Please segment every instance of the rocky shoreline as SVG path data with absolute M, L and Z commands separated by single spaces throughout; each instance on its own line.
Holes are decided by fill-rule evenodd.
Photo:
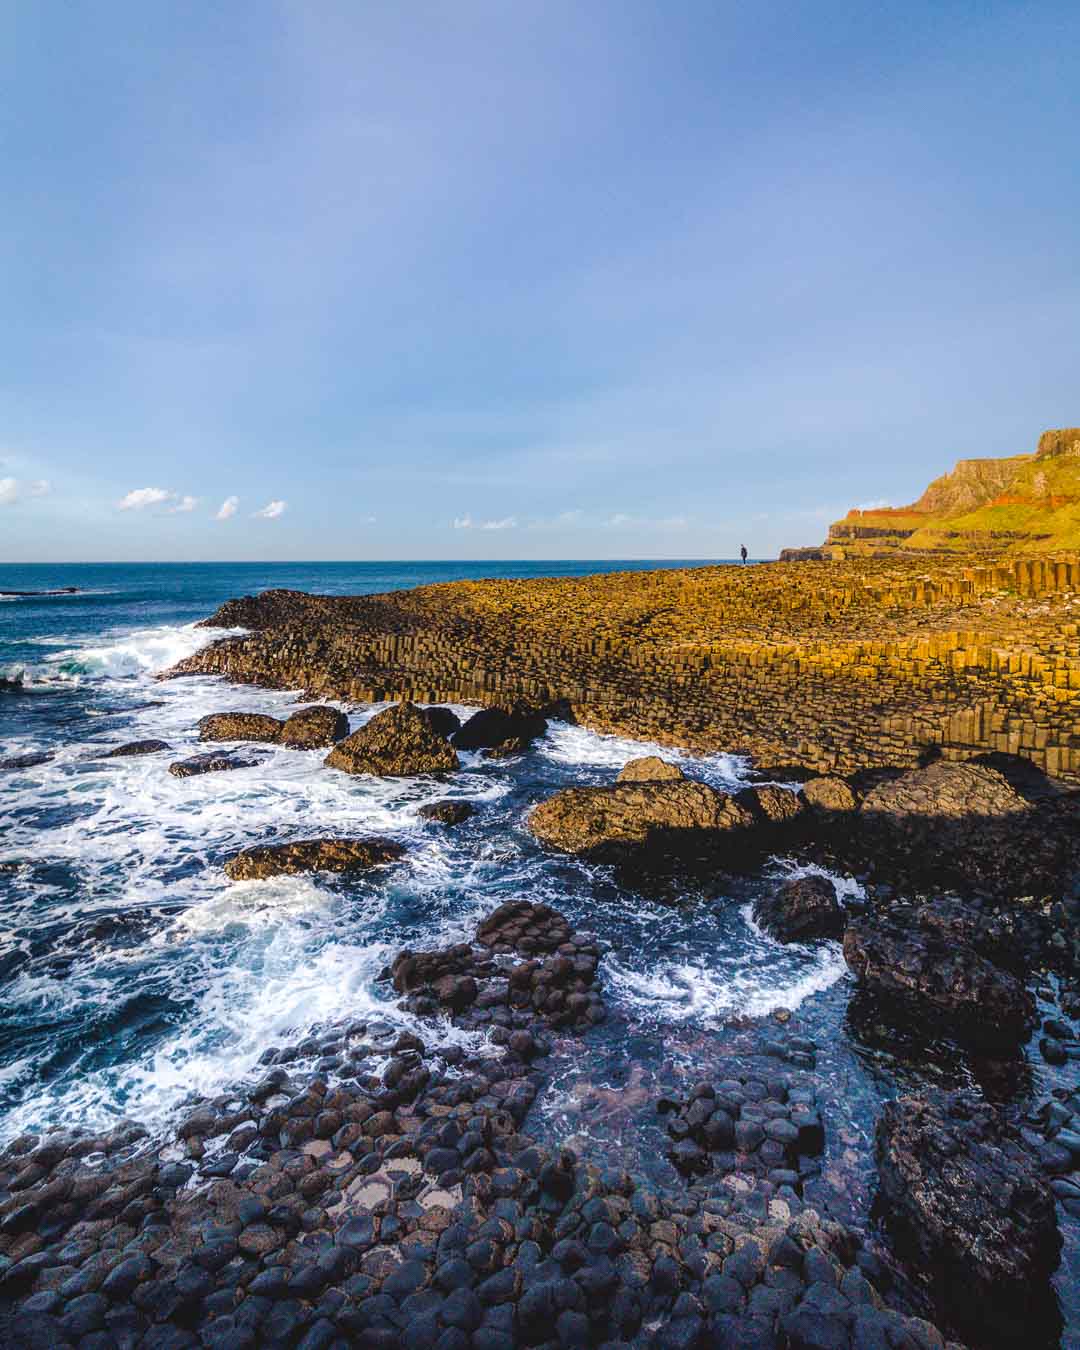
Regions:
M 1051 1280 L 1062 1256 L 1061 1221 L 1080 1219 L 1080 1090 L 1074 1078 L 1041 1094 L 1031 1081 L 1037 1067 L 1080 1064 L 1080 793 L 1024 756 L 997 749 L 959 759 L 924 753 L 921 761 L 821 773 L 724 792 L 654 755 L 628 763 L 611 783 L 561 789 L 531 808 L 526 828 L 555 855 L 609 868 L 639 893 L 676 903 L 694 878 L 755 875 L 777 850 L 864 877 L 867 898 L 843 902 L 824 875 L 778 883 L 754 903 L 754 921 L 777 942 L 841 943 L 854 983 L 846 1034 L 868 1053 L 894 1035 L 905 1039 L 915 1072 L 876 1120 L 874 1211 L 852 1224 L 832 1213 L 822 1175 L 844 1149 L 832 1134 L 817 1046 L 783 1007 L 751 1024 L 711 1075 L 638 1091 L 636 1116 L 665 1159 L 664 1175 L 553 1140 L 537 1110 L 560 1066 L 588 1060 L 591 1040 L 610 1024 L 601 945 L 551 906 L 520 895 L 483 916 L 464 941 L 434 950 L 401 949 L 382 972 L 383 986 L 415 1030 L 343 1014 L 296 1043 L 266 1047 L 261 1079 L 190 1105 L 165 1139 L 125 1121 L 103 1137 L 61 1133 L 16 1138 L 0 1155 L 0 1345 L 53 1347 L 346 1346 L 495 1350 L 517 1346 L 778 1347 L 1059 1346 L 1063 1327 Z M 352 731 L 340 710 L 316 703 L 280 719 L 242 710 L 203 719 L 200 740 L 222 747 L 160 767 L 179 779 L 253 765 L 259 744 L 326 750 L 323 773 L 408 777 L 454 772 L 463 753 L 508 760 L 527 754 L 553 714 L 576 715 L 573 698 L 497 699 L 464 723 L 449 709 L 399 701 Z M 245 848 L 224 863 L 230 878 L 395 869 L 406 853 L 393 839 L 316 834 Z M 290 625 L 270 628 L 271 646 L 219 644 L 183 668 L 276 680 L 298 666 L 248 666 L 250 652 L 287 652 L 320 603 L 305 597 L 267 602 Z M 967 1064 L 967 1086 L 939 1082 L 932 1063 L 943 1042 Z M 450 799 L 424 809 L 431 830 L 455 829 L 470 813 Z M 305 649 L 306 686 L 325 693 L 327 647 Z M 109 757 L 165 755 L 167 742 L 120 745 Z

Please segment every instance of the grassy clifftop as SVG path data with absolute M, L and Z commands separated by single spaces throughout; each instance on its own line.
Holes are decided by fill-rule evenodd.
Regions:
M 831 558 L 918 552 L 1049 552 L 1080 547 L 1080 427 L 1045 431 L 1034 453 L 996 459 L 963 459 L 953 470 L 934 481 L 916 502 L 907 507 L 852 511 L 831 526 L 822 553 Z

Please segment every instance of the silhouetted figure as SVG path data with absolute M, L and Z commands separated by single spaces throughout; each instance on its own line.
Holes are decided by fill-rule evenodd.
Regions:
M 746 546 L 742 545 L 740 550 L 742 563 L 745 564 L 748 559 L 748 552 Z

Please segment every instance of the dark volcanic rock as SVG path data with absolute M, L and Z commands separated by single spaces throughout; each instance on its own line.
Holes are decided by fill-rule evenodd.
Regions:
M 473 715 L 453 736 L 453 744 L 460 750 L 478 750 L 497 746 L 508 741 L 519 741 L 527 744 L 545 733 L 547 726 L 546 719 L 535 711 L 518 703 L 508 708 L 490 707 L 482 709 Z
M 888 1007 L 926 1025 L 937 1034 L 946 1035 L 986 1052 L 1008 1053 L 1029 1037 L 1036 1021 L 1034 1000 L 1018 979 L 977 954 L 971 947 L 947 941 L 925 931 L 916 931 L 886 920 L 866 918 L 851 923 L 844 937 L 844 956 L 861 984 Z
M 312 871 L 342 872 L 366 869 L 398 860 L 406 853 L 403 846 L 391 840 L 373 837 L 365 839 L 315 839 L 277 845 L 259 846 L 244 850 L 233 857 L 225 865 L 225 872 L 232 880 L 263 879 L 284 874 Z
M 602 856 L 637 846 L 659 847 L 708 832 L 734 834 L 755 825 L 755 816 L 734 798 L 701 782 L 686 781 L 625 783 L 608 786 L 569 788 L 555 794 L 531 810 L 527 824 L 534 835 L 546 844 L 564 852 Z
M 242 759 L 230 754 L 221 752 L 209 752 L 171 763 L 168 770 L 171 775 L 181 778 L 201 775 L 207 773 L 253 767 L 257 761 Z
M 977 1344 L 1042 1345 L 1047 1322 L 1055 1317 L 1048 1278 L 1059 1262 L 1061 1244 L 1053 1196 L 1034 1159 L 996 1107 L 959 1094 L 935 1094 L 929 1097 L 906 1096 L 885 1105 L 875 1133 L 880 1182 L 879 1202 L 900 1253 L 914 1263 L 942 1309 Z
M 249 741 L 275 743 L 279 740 L 283 725 L 281 721 L 268 715 L 252 712 L 228 712 L 208 715 L 198 722 L 199 738 L 205 741 Z
M 33 752 L 0 759 L 0 771 L 25 769 L 39 766 L 52 761 L 54 757 L 50 752 Z
M 461 719 L 450 708 L 434 705 L 423 708 L 423 710 L 437 733 L 447 738 L 451 737 L 462 727 Z
M 325 705 L 315 705 L 298 710 L 286 719 L 280 730 L 279 743 L 292 748 L 303 749 L 323 748 L 334 744 L 349 735 L 349 722 L 347 716 L 339 710 Z
M 802 942 L 822 938 L 838 938 L 842 936 L 845 924 L 844 915 L 837 898 L 834 884 L 827 877 L 808 875 L 788 881 L 772 895 L 755 901 L 754 919 L 771 936 L 782 942 Z
M 1030 762 L 1014 773 L 1010 756 L 988 756 L 962 763 L 939 761 L 879 783 L 868 792 L 859 808 L 857 825 L 860 848 L 891 881 L 899 874 L 923 878 L 939 886 L 1004 898 L 1033 894 L 1057 894 L 1077 866 L 1077 829 L 1080 795 L 1062 792 Z
M 162 752 L 171 749 L 168 743 L 157 739 L 146 739 L 148 740 L 126 743 L 105 753 L 104 758 L 132 757 Z
M 453 826 L 461 823 L 472 816 L 475 812 L 475 808 L 470 802 L 455 800 L 442 800 L 419 807 L 418 814 L 420 818 L 438 822 L 447 826 Z
M 404 776 L 451 771 L 459 767 L 458 755 L 437 729 L 427 711 L 410 702 L 402 702 L 379 713 L 358 730 L 336 745 L 324 761 L 327 765 L 350 773 L 383 776 Z
M 679 766 L 656 756 L 647 756 L 628 761 L 618 773 L 616 783 L 633 782 L 675 781 L 684 779 L 685 775 Z

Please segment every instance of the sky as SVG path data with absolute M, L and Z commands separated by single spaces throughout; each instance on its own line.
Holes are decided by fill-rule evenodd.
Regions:
M 908 502 L 959 457 L 1030 451 L 1042 429 L 1080 423 L 1080 6 L 1069 2 L 639 0 L 191 0 L 187 3 L 0 1 L 0 561 L 732 557 L 744 542 L 756 558 L 823 539 L 827 523 L 855 505 Z

